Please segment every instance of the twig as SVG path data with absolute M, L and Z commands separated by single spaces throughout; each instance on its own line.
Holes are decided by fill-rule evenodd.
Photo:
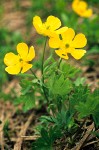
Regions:
M 73 148 L 70 150 L 80 150 L 81 148 L 82 147 L 89 136 L 91 132 L 94 128 L 94 123 L 92 123 L 88 128 L 85 134 L 78 144 Z
M 19 134 L 19 136 L 14 146 L 14 150 L 21 150 L 22 143 L 24 138 L 21 136 L 25 136 L 27 130 L 32 120 L 33 120 L 34 114 L 31 114 L 28 119 L 27 121 L 23 126 Z
M 87 143 L 82 147 L 84 147 L 88 146 L 92 144 L 97 143 L 99 142 L 99 138 L 98 140 Z
M 23 138 L 24 141 L 33 141 L 40 137 L 40 136 L 35 135 L 33 136 L 22 136 L 19 138 Z M 16 141 L 16 138 L 11 138 L 11 141 L 14 142 Z
M 35 140 L 41 136 L 33 135 L 35 136 L 20 136 L 25 140 Z

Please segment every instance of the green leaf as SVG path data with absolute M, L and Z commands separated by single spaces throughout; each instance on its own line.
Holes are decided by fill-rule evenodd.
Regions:
M 62 64 L 61 62 L 60 69 L 61 73 L 63 73 L 66 78 L 75 78 L 75 76 L 78 75 L 76 74 L 80 72 L 80 69 L 76 68 L 77 67 L 72 66 L 69 64 L 67 64 L 63 62 Z
M 35 107 L 35 97 L 33 92 L 29 93 L 25 94 L 27 95 L 21 95 L 20 97 L 16 99 L 15 103 L 16 105 L 21 104 L 23 105 L 23 111 L 25 112 Z
M 45 60 L 44 64 L 44 68 L 48 66 L 48 65 L 54 63 L 52 62 L 56 62 L 55 61 L 52 54 L 51 53 L 50 57 Z
M 35 150 L 53 150 L 53 144 L 55 141 L 56 140 L 59 138 L 61 138 L 62 134 L 60 129 L 55 126 L 53 127 L 51 127 L 46 130 L 43 128 L 41 130 L 41 137 L 37 139 L 35 143 L 33 145 L 32 149 Z
M 80 78 L 82 77 L 78 77 L 74 83 L 76 86 L 83 85 L 85 82 L 86 78 L 84 77 Z
M 68 78 L 66 79 L 65 80 L 64 75 L 59 75 L 55 74 L 51 76 L 49 81 L 48 84 L 49 91 L 54 95 L 58 95 L 63 96 L 67 94 L 71 91 L 72 87 L 72 83 Z
M 44 77 L 46 78 L 50 77 L 53 73 L 53 69 L 55 71 L 57 67 L 57 63 L 56 62 L 52 62 L 54 63 L 50 64 L 44 68 Z
M 69 98 L 70 108 L 69 107 L 70 112 L 74 114 L 77 110 L 76 109 L 75 107 L 81 102 L 85 103 L 90 92 L 89 88 L 86 86 L 81 85 L 77 86 L 74 85 L 73 92 L 70 96 Z
M 93 115 L 93 117 L 95 121 L 96 125 L 99 125 L 99 118 L 96 116 L 99 116 L 99 89 L 95 90 L 93 93 L 89 93 L 88 97 L 87 97 L 85 102 L 81 101 L 83 102 L 78 102 L 78 103 L 75 107 L 76 109 L 79 113 L 79 118 L 88 117 L 89 115 Z

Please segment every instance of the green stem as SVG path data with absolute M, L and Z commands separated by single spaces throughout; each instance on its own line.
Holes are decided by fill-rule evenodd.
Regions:
M 45 42 L 44 47 L 42 59 L 42 65 L 41 69 L 42 75 L 42 80 L 43 86 L 42 87 L 44 94 L 45 98 L 49 104 L 49 102 L 48 97 L 47 97 L 44 85 L 44 60 L 46 47 L 47 40 L 47 36 Z
M 62 61 L 62 58 L 60 58 L 58 64 L 58 70 L 60 67 L 60 65 Z
M 44 47 L 42 59 L 42 64 L 41 68 L 42 76 L 42 80 L 44 83 L 44 75 L 43 74 L 44 70 L 44 66 L 43 68 L 44 62 L 45 52 L 47 40 L 47 36 L 45 42 Z
M 31 68 L 30 70 L 31 72 L 36 79 L 38 79 L 38 78 L 34 73 Z

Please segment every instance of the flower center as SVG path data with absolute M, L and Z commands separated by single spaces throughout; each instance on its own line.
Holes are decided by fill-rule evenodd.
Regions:
M 19 60 L 21 63 L 23 61 L 21 57 Z
M 65 44 L 65 48 L 69 48 L 69 44 Z

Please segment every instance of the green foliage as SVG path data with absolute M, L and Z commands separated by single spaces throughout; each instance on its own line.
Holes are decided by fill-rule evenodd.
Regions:
M 82 77 L 78 77 L 75 81 L 74 83 L 76 86 L 83 85 L 84 84 L 86 79 L 84 77 L 80 78 Z
M 99 91 L 98 89 L 91 93 L 88 87 L 81 84 L 77 85 L 77 86 L 75 85 L 73 86 L 73 90 L 70 96 L 69 95 L 68 103 L 67 101 L 63 101 L 62 103 L 63 105 L 59 111 L 57 113 L 57 108 L 56 110 L 54 106 L 54 112 L 52 108 L 52 110 L 54 115 L 45 116 L 41 116 L 40 120 L 42 124 L 42 128 L 45 127 L 45 131 L 43 130 L 41 130 L 41 136 L 36 142 L 33 148 L 40 149 L 40 147 L 43 149 L 51 149 L 54 145 L 54 143 L 58 137 L 51 143 L 49 142 L 50 140 L 48 135 L 50 134 L 50 129 L 48 129 L 49 126 L 54 127 L 55 127 L 61 131 L 63 137 L 64 134 L 70 137 L 72 137 L 77 131 L 78 129 L 79 131 L 79 126 L 77 122 L 80 122 L 81 119 L 85 117 L 89 117 L 92 116 L 96 126 L 98 127 L 99 125 L 99 104 Z M 72 144 L 74 143 L 73 139 L 71 138 L 71 141 L 67 141 L 70 142 Z M 44 140 L 44 138 L 48 140 L 49 141 Z M 53 105 L 55 105 L 54 102 L 53 103 L 52 101 Z M 42 133 L 43 131 L 43 135 Z M 58 131 L 57 133 L 59 133 Z M 96 134 L 97 136 L 97 133 Z M 61 146 L 61 143 L 60 144 Z
M 63 73 L 66 78 L 75 78 L 75 77 L 79 72 L 80 74 L 80 69 L 73 66 L 65 62 L 63 63 L 61 63 L 60 68 L 60 72 Z
M 99 126 L 99 116 L 98 118 L 99 112 L 99 89 L 96 90 L 92 93 L 89 94 L 85 101 L 84 103 L 84 101 L 80 102 L 75 106 L 77 111 L 79 112 L 79 118 L 81 118 L 92 115 L 94 119 L 96 125 Z
M 54 126 L 55 127 L 51 127 L 47 130 L 43 128 L 42 128 L 40 133 L 41 135 L 41 137 L 37 139 L 37 142 L 36 140 L 35 145 L 34 143 L 32 149 L 35 150 L 53 150 L 53 143 L 54 143 L 56 139 L 60 138 L 62 135 L 61 130 Z
M 89 92 L 89 88 L 86 86 L 80 85 L 78 86 L 74 86 L 74 89 L 72 90 L 74 90 L 70 96 L 70 101 L 69 99 L 70 103 L 70 112 L 74 114 L 76 111 L 75 106 L 79 104 L 81 102 L 85 103 L 90 91 Z
M 56 124 L 54 125 L 56 126 L 60 129 L 62 129 L 65 133 L 67 129 L 67 131 L 73 126 L 74 122 L 72 114 L 70 114 L 69 110 L 61 110 L 60 112 L 56 113 L 56 116 L 54 117 L 46 117 L 44 116 L 40 118 L 44 121 L 44 119 L 48 121 L 49 122 Z
M 19 99 L 18 97 L 16 100 L 17 101 L 16 104 L 20 104 L 20 102 L 23 106 L 23 111 L 25 112 L 35 107 L 35 100 L 34 93 L 32 92 L 30 93 L 29 93 L 25 95 L 21 95 Z
M 21 85 L 20 83 L 21 87 L 21 96 L 16 99 L 14 103 L 17 105 L 21 103 L 23 107 L 23 111 L 25 112 L 35 107 L 35 92 L 34 88 L 32 84 L 34 83 L 28 80 L 24 79 L 22 80 L 21 81 Z
M 68 78 L 66 79 L 65 80 L 64 75 L 57 75 L 56 73 L 54 74 L 50 77 L 50 79 L 48 83 L 49 87 L 48 85 L 49 91 L 49 92 L 53 94 L 54 96 L 57 95 L 63 96 L 67 94 L 71 91 L 72 87 L 72 83 L 71 82 Z

